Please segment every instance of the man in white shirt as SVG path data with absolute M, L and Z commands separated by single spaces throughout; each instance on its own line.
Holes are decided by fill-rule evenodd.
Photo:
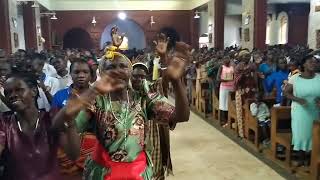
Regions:
M 35 76 L 38 82 L 39 92 L 40 99 L 42 99 L 45 109 L 47 109 L 47 103 L 51 104 L 52 97 L 59 89 L 60 87 L 58 79 L 46 75 L 43 71 L 43 67 L 45 63 L 46 57 L 40 54 L 35 53 L 32 57 L 31 66 L 31 71 Z M 38 105 L 39 103 L 39 98 L 38 100 Z
M 67 61 L 65 57 L 61 55 L 58 55 L 51 60 L 51 64 L 53 65 L 57 72 L 57 74 L 56 78 L 58 79 L 59 83 L 59 89 L 65 89 L 65 88 L 70 86 L 72 83 L 73 82 L 71 77 L 67 69 Z
M 52 77 L 56 77 L 57 75 L 57 73 L 54 67 L 47 62 L 45 62 L 43 69 L 43 71 L 47 76 Z

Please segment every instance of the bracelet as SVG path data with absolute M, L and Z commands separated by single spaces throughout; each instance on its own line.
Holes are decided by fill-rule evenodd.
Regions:
M 75 124 L 70 122 L 71 121 L 65 121 L 64 124 L 64 128 L 67 129 L 73 128 Z

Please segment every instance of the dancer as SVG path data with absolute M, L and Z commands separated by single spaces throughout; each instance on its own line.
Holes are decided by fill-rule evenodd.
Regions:
M 185 53 L 189 50 L 187 45 L 183 43 L 179 43 L 167 69 L 167 76 L 173 84 L 175 92 L 175 108 L 167 102 L 166 98 L 156 93 L 152 93 L 147 96 L 136 96 L 128 87 L 130 77 L 132 73 L 132 66 L 130 60 L 120 53 L 109 51 L 112 49 L 117 49 L 117 47 L 110 48 L 101 67 L 102 68 L 101 79 L 95 83 L 93 87 L 80 95 L 79 98 L 69 101 L 66 107 L 61 110 L 57 115 L 55 119 L 55 127 L 60 128 L 65 126 L 68 127 L 67 138 L 71 141 L 79 140 L 79 135 L 74 132 L 76 128 L 81 132 L 85 131 L 89 125 L 95 127 L 95 133 L 99 142 L 92 156 L 86 163 L 84 175 L 84 179 L 91 180 L 136 179 L 143 179 L 148 180 L 152 178 L 152 163 L 150 157 L 150 150 L 146 143 L 144 126 L 148 118 L 160 123 L 171 124 L 187 121 L 190 113 L 185 90 L 181 78 L 184 73 L 184 67 L 189 59 L 189 55 Z M 68 143 L 67 146 L 68 154 L 72 157 L 77 157 L 79 153 L 79 143 Z M 75 121 L 72 119 L 77 116 Z

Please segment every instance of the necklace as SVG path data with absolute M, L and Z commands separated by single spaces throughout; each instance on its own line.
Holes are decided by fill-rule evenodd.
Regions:
M 17 113 L 15 111 L 14 115 L 15 114 L 17 121 L 17 122 L 20 132 L 23 132 L 20 122 L 17 117 Z M 35 127 L 33 131 L 35 131 L 38 127 L 39 123 L 40 111 L 38 111 L 39 117 L 37 119 Z
M 128 135 L 127 122 L 128 114 L 130 103 L 129 94 L 128 89 L 126 93 L 127 97 L 127 104 L 125 112 L 124 121 L 121 121 L 116 115 L 113 109 L 111 98 L 110 92 L 108 95 L 109 97 L 111 111 L 113 116 L 119 123 L 123 125 L 124 129 L 125 136 L 124 149 L 126 149 L 127 135 Z

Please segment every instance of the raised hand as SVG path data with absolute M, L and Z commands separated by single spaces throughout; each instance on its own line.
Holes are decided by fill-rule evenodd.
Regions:
M 122 44 L 123 40 L 123 39 L 125 35 L 124 33 L 120 35 L 119 34 L 119 30 L 117 26 L 113 26 L 115 27 L 112 27 L 111 31 L 111 35 L 113 43 L 114 46 L 118 47 Z
M 158 34 L 157 37 L 157 41 L 154 41 L 155 46 L 156 44 L 156 49 L 157 53 L 161 56 L 165 55 L 167 53 L 167 49 L 168 43 L 170 39 L 169 37 L 166 37 L 166 35 L 162 33 L 160 34 Z
M 94 83 L 93 88 L 98 91 L 98 93 L 102 94 L 106 94 L 110 92 L 125 88 L 127 85 L 127 79 L 129 79 L 128 75 L 129 76 L 127 71 L 123 70 L 110 70 L 101 75 L 101 79 Z
M 175 52 L 174 52 L 172 57 L 170 57 L 168 62 L 169 64 L 166 73 L 168 77 L 172 80 L 178 80 L 184 75 L 186 66 L 187 66 L 190 61 L 191 57 L 190 46 L 187 44 L 183 42 L 177 42 L 175 48 Z

